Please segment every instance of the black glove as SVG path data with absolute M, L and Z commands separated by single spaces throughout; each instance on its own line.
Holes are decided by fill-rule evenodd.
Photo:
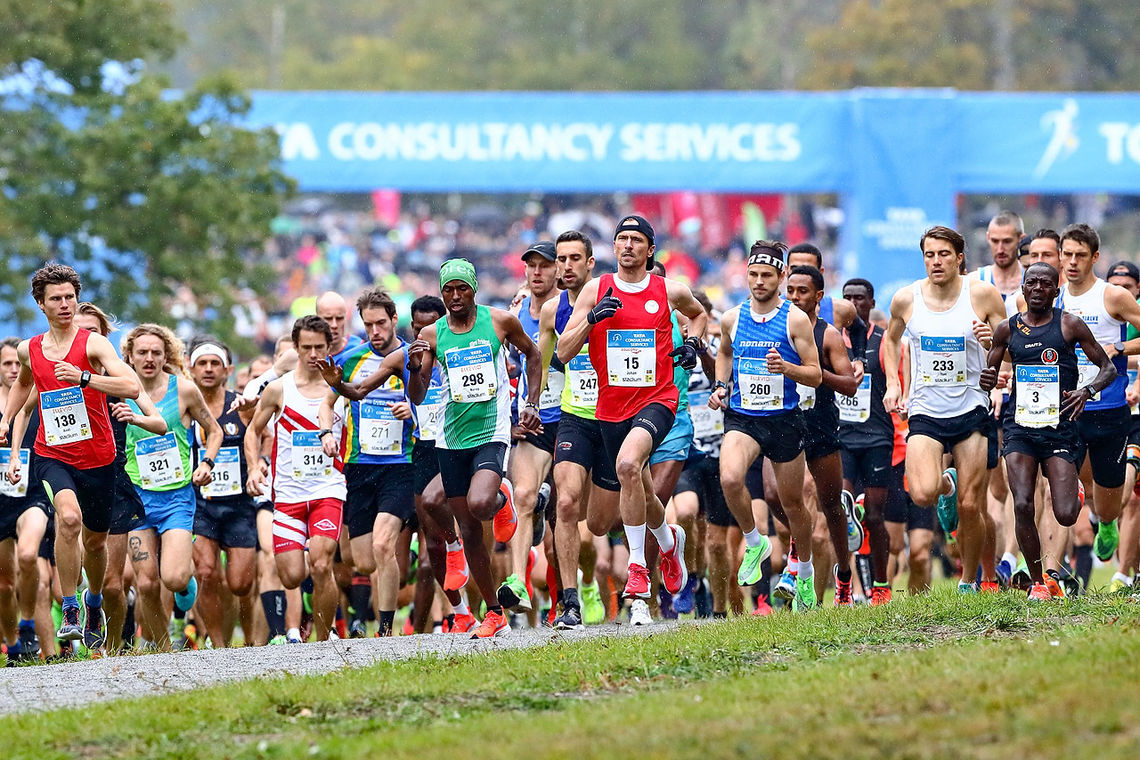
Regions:
M 587 315 L 587 321 L 591 324 L 596 324 L 600 321 L 614 316 L 617 310 L 622 307 L 621 301 L 616 297 L 612 295 L 613 288 L 611 286 L 604 295 Z
M 691 371 L 697 364 L 700 351 L 704 348 L 699 338 L 692 337 L 685 340 L 682 345 L 673 350 L 670 354 L 683 369 Z

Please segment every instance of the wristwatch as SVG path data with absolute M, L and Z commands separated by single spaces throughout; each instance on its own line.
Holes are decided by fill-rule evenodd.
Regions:
M 213 458 L 206 456 L 200 458 L 200 463 L 203 464 L 208 465 L 212 471 L 215 466 L 215 462 Z
M 324 435 L 332 433 L 332 429 L 328 428 L 324 428 L 318 431 L 318 440 L 324 437 Z
M 79 384 L 80 388 L 86 388 L 88 385 L 92 377 L 92 373 L 88 370 L 82 370 Z
M 728 390 L 728 384 L 723 381 L 717 380 L 714 386 L 714 390 L 724 389 Z
M 1124 355 L 1125 347 L 1125 343 L 1121 341 L 1117 341 L 1113 343 L 1113 347 L 1119 355 Z

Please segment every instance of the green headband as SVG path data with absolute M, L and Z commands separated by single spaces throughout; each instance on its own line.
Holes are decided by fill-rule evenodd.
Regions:
M 447 282 L 458 280 L 469 285 L 473 291 L 478 292 L 477 281 L 474 265 L 466 259 L 450 259 L 443 264 L 440 270 L 439 284 L 441 291 Z

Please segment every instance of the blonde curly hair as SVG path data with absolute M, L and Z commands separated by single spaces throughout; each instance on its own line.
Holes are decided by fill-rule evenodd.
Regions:
M 185 347 L 183 343 L 169 328 L 153 323 L 143 323 L 130 330 L 124 337 L 121 343 L 121 351 L 125 362 L 133 368 L 131 357 L 135 341 L 141 336 L 148 335 L 160 338 L 164 345 L 165 359 L 163 369 L 167 373 L 188 377 L 185 362 Z

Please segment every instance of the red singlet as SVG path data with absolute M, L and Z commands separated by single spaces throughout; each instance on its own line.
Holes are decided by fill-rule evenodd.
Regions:
M 614 316 L 593 326 L 589 336 L 589 357 L 598 375 L 599 387 L 596 418 L 607 423 L 628 420 L 651 403 L 660 403 L 676 413 L 679 392 L 674 380 L 672 323 L 665 278 L 647 273 L 648 283 L 636 293 L 628 289 L 638 286 L 622 282 L 609 273 L 599 277 L 598 298 L 602 297 L 610 287 L 623 304 Z
M 40 395 L 40 409 L 41 421 L 34 446 L 35 454 L 66 463 L 82 470 L 110 465 L 115 459 L 116 449 L 109 416 L 106 395 L 89 387 L 80 389 L 78 385 L 69 385 L 55 379 L 55 361 L 46 358 L 42 350 L 43 334 L 31 338 L 29 345 L 29 359 L 34 382 Z M 90 331 L 80 329 L 77 334 L 64 360 L 80 369 L 96 373 L 86 354 Z

